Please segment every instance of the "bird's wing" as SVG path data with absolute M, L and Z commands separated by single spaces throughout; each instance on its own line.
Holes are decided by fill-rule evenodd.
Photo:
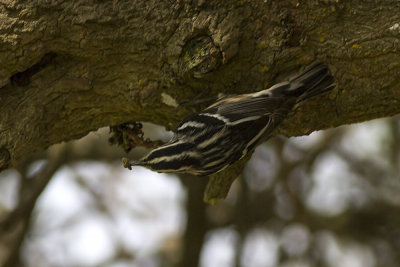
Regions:
M 201 113 L 212 114 L 217 114 L 227 119 L 231 122 L 248 118 L 256 119 L 258 117 L 269 116 L 281 112 L 281 109 L 284 105 L 285 98 L 280 97 L 268 96 L 263 95 L 254 97 L 247 95 L 246 97 L 240 96 L 234 98 L 230 98 L 221 101 L 213 105 L 201 112 Z
M 266 93 L 261 93 L 242 95 L 234 97 L 231 96 L 225 99 L 222 99 L 204 110 L 198 113 L 193 114 L 184 119 L 178 126 L 171 141 L 189 136 L 198 143 L 197 136 L 201 136 L 202 140 L 209 138 L 203 134 L 206 132 L 210 136 L 222 131 L 228 126 L 233 137 L 243 138 L 247 136 L 249 140 L 255 137 L 258 139 L 257 134 L 263 132 L 262 136 L 269 135 L 285 117 L 295 103 L 295 97 L 292 102 L 290 97 L 271 96 L 266 90 Z

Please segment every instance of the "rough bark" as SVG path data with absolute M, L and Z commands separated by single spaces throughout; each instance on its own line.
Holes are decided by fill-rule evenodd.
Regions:
M 129 0 L 108 1 L 92 0 L 69 1 L 55 0 L 2 0 L 0 7 L 0 169 L 13 167 L 24 158 L 53 144 L 78 138 L 99 127 L 117 124 L 132 120 L 152 122 L 172 128 L 186 115 L 202 106 L 176 106 L 183 101 L 225 94 L 251 92 L 263 89 L 316 60 L 328 63 L 337 80 L 337 89 L 328 96 L 316 98 L 303 105 L 280 127 L 279 132 L 289 136 L 308 134 L 315 130 L 397 114 L 400 110 L 400 3 L 394 0 L 322 1 L 213 1 L 195 0 L 191 1 Z

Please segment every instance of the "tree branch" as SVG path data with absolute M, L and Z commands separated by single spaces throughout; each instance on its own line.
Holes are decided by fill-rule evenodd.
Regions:
M 0 4 L 0 132 L 0 170 L 16 166 L 22 159 L 53 144 L 78 138 L 102 126 L 115 125 L 131 120 L 152 122 L 172 128 L 186 115 L 205 106 L 176 108 L 176 104 L 189 99 L 215 96 L 219 93 L 245 93 L 263 89 L 316 60 L 323 61 L 330 65 L 337 81 L 337 89 L 328 96 L 316 98 L 299 107 L 279 129 L 280 133 L 290 136 L 307 134 L 315 130 L 397 114 L 400 110 L 400 31 L 398 25 L 400 21 L 400 2 L 392 0 L 377 1 L 302 1 L 185 1 L 151 0 L 129 1 L 60 1 L 14 0 Z

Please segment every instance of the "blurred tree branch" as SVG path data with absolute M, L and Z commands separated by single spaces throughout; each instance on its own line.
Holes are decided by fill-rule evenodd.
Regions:
M 103 133 L 103 139 L 93 137 L 72 143 L 58 145 L 43 153 L 38 154 L 21 162 L 16 169 L 21 176 L 18 198 L 18 206 L 8 214 L 3 214 L 0 223 L 0 247 L 3 248 L 0 257 L 0 265 L 6 267 L 11 267 L 20 266 L 20 247 L 24 239 L 29 228 L 33 210 L 38 198 L 43 191 L 54 174 L 62 165 L 77 162 L 84 160 L 92 160 L 113 161 L 118 160 L 125 154 L 119 150 L 106 145 L 107 143 L 106 137 Z M 31 176 L 28 175 L 30 165 L 39 160 L 45 162 L 38 172 Z M 99 143 L 104 143 L 100 147 Z
M 199 266 L 201 253 L 205 239 L 206 234 L 209 229 L 209 224 L 207 220 L 206 207 L 202 200 L 202 198 L 207 182 L 207 180 L 202 177 L 197 177 L 190 175 L 179 175 L 182 182 L 186 187 L 188 191 L 187 196 L 186 208 L 187 214 L 187 223 L 184 238 L 184 242 L 181 260 L 178 266 L 180 267 L 195 266 Z
M 28 165 L 32 162 L 24 161 L 17 169 L 21 176 L 21 184 L 19 192 L 19 197 L 18 206 L 1 220 L 0 225 L 0 246 L 2 249 L 1 265 L 5 267 L 11 267 L 20 266 L 20 247 L 26 235 L 35 205 L 38 198 L 54 174 L 65 161 L 67 151 L 63 147 L 58 154 L 47 158 L 44 166 L 35 174 L 32 177 L 28 176 Z

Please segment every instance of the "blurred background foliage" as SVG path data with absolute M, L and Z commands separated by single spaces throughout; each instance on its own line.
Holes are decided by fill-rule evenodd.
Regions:
M 140 267 L 273 267 L 390 267 L 400 266 L 400 116 L 316 132 L 308 136 L 292 138 L 275 137 L 258 147 L 239 178 L 234 183 L 227 198 L 213 206 L 206 205 L 202 201 L 207 178 L 158 174 L 142 168 L 134 168 L 130 171 L 122 167 L 121 158 L 126 156 L 120 148 L 107 145 L 108 129 L 102 129 L 78 141 L 58 145 L 24 162 L 17 168 L 0 173 L 0 266 L 53 267 L 109 267 L 135 266 Z M 170 135 L 160 127 L 145 125 L 144 131 L 150 138 L 167 140 Z M 138 148 L 129 154 L 130 159 L 140 157 L 146 150 Z

